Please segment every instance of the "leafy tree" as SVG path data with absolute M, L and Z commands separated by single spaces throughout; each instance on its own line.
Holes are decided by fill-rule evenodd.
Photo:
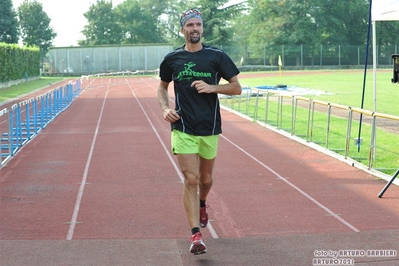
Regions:
M 377 45 L 398 45 L 399 43 L 399 21 L 378 21 L 376 24 L 376 35 Z
M 204 42 L 221 45 L 230 43 L 233 35 L 230 30 L 231 26 L 231 22 L 235 16 L 240 14 L 243 9 L 243 5 L 239 4 L 226 7 L 223 6 L 230 0 L 207 0 L 197 1 L 169 0 L 165 1 L 159 0 L 126 0 L 112 9 L 112 1 L 102 0 L 97 0 L 97 3 L 91 6 L 88 12 L 84 14 L 88 21 L 82 32 L 86 36 L 86 40 L 82 40 L 78 42 L 81 45 L 95 45 L 110 44 L 156 43 L 169 42 L 180 46 L 184 41 L 180 31 L 181 29 L 179 24 L 181 12 L 189 8 L 197 7 L 201 10 L 204 20 Z
M 320 45 L 331 45 L 335 46 L 345 44 L 359 45 L 365 43 L 367 30 L 368 14 L 368 1 L 364 0 L 338 1 L 330 0 L 248 0 L 251 9 L 250 16 L 250 23 L 254 26 L 254 30 L 250 36 L 252 45 L 258 53 L 266 46 L 297 45 L 305 45 L 307 48 L 307 56 L 313 57 Z M 273 58 L 276 58 L 277 48 L 270 48 L 269 52 Z
M 253 26 L 250 22 L 249 15 L 243 13 L 234 18 L 234 22 L 232 26 L 232 32 L 234 33 L 232 41 L 231 46 L 223 46 L 223 49 L 231 55 L 234 55 L 239 58 L 234 60 L 236 61 L 243 65 L 246 64 L 245 58 L 248 56 L 248 52 L 247 48 L 250 44 L 250 35 L 253 30 Z M 227 49 L 235 49 L 235 51 L 230 51 Z
M 255 1 L 253 0 L 249 3 L 251 7 L 250 21 L 253 26 L 253 30 L 250 38 L 256 43 L 262 43 L 270 45 L 280 44 L 302 44 L 313 43 L 315 40 L 317 26 L 313 18 L 309 12 L 313 9 L 309 4 L 310 1 L 284 0 L 263 0 Z
M 139 4 L 146 12 L 150 12 L 151 15 L 152 13 L 152 17 L 158 17 L 162 15 L 163 14 L 167 14 L 164 12 L 167 7 L 170 6 L 170 3 L 175 1 L 169 0 L 141 0 L 136 2 L 140 3 Z M 128 1 L 130 0 L 125 0 L 125 2 Z
M 18 43 L 18 25 L 17 14 L 14 9 L 12 4 L 12 0 L 0 0 L 0 42 L 11 43 Z
M 365 44 L 367 35 L 369 1 L 361 0 L 342 1 L 326 0 L 313 0 L 314 11 L 312 15 L 317 23 L 319 30 L 318 35 L 320 44 L 343 44 L 360 45 Z
M 46 53 L 53 43 L 53 40 L 57 35 L 53 29 L 50 25 L 51 20 L 47 14 L 43 10 L 42 4 L 35 0 L 31 1 L 25 0 L 18 8 L 18 12 L 20 24 L 22 39 L 24 45 L 29 46 L 37 46 L 41 48 Z
M 158 17 L 160 16 L 163 9 L 158 7 L 165 6 L 165 1 L 159 1 L 155 3 L 157 1 L 144 1 L 130 0 L 125 0 L 124 2 L 115 7 L 114 11 L 120 28 L 122 33 L 122 43 L 132 44 L 137 43 L 158 43 L 165 42 L 161 36 L 158 26 Z M 154 7 L 158 4 L 157 8 Z
M 233 38 L 233 34 L 231 31 L 232 23 L 235 17 L 239 16 L 244 9 L 244 4 L 237 4 L 226 6 L 229 0 L 207 0 L 185 1 L 178 0 L 176 1 L 171 1 L 169 7 L 165 9 L 166 19 L 163 19 L 160 26 L 165 37 L 170 42 L 177 46 L 185 42 L 180 32 L 181 28 L 180 23 L 180 16 L 183 11 L 190 8 L 197 8 L 201 11 L 204 22 L 203 28 L 204 26 L 203 42 L 214 45 L 221 45 L 230 44 Z
M 181 45 L 185 41 L 180 33 L 181 28 L 180 25 L 180 16 L 183 11 L 188 8 L 187 5 L 191 7 L 195 6 L 192 5 L 186 1 L 182 0 L 168 0 L 169 4 L 165 8 L 163 11 L 163 15 L 159 19 L 159 26 L 163 39 L 177 47 Z
M 201 11 L 204 22 L 203 26 L 204 30 L 203 38 L 203 42 L 214 45 L 219 45 L 230 44 L 232 39 L 233 35 L 230 29 L 231 27 L 230 21 L 243 10 L 242 6 L 241 4 L 237 4 L 226 7 L 225 5 L 230 1 L 228 0 L 196 0 L 194 7 L 197 7 Z M 188 8 L 192 8 L 186 6 L 182 11 Z
M 176 46 L 182 45 L 184 40 L 181 34 L 180 19 L 181 12 L 189 8 L 200 8 L 204 21 L 204 29 L 203 42 L 214 45 L 222 45 L 223 49 L 232 45 L 238 47 L 239 51 L 229 52 L 241 57 L 249 56 L 263 58 L 268 57 L 270 62 L 275 64 L 284 44 L 284 53 L 303 54 L 308 58 L 317 58 L 320 45 L 328 46 L 328 52 L 335 57 L 338 52 L 338 45 L 365 45 L 367 31 L 369 0 L 338 1 L 334 0 L 247 0 L 245 4 L 238 4 L 227 7 L 229 0 L 127 0 L 112 9 L 112 0 L 97 0 L 96 4 L 92 5 L 85 15 L 89 22 L 82 30 L 87 40 L 79 41 L 80 45 L 94 45 L 128 43 L 150 43 L 169 42 Z M 399 40 L 397 33 L 399 28 L 399 22 L 377 23 L 377 45 L 386 45 L 397 44 Z M 300 46 L 304 46 L 304 51 L 300 51 Z M 358 53 L 356 49 L 354 55 Z M 389 53 L 394 51 L 384 51 Z
M 399 44 L 399 21 L 377 21 L 376 24 L 376 45 L 378 55 L 384 54 L 390 56 L 398 53 L 397 48 L 398 47 L 394 46 Z M 370 39 L 370 44 L 372 42 Z
M 265 52 L 271 64 L 276 60 L 281 52 L 281 45 L 286 44 L 297 45 L 295 46 L 309 44 L 314 45 L 317 41 L 317 25 L 311 15 L 312 7 L 310 4 L 311 1 L 281 0 L 252 0 L 248 2 L 251 9 L 249 17 L 249 21 L 252 25 L 252 30 L 249 37 L 251 44 L 251 52 L 258 56 L 262 55 L 266 57 Z M 299 53 L 293 50 L 292 52 L 298 54 L 297 62 L 299 62 Z
M 90 10 L 83 14 L 88 21 L 88 25 L 84 26 L 82 33 L 87 39 L 78 41 L 79 45 L 95 45 L 116 44 L 120 44 L 122 36 L 120 26 L 118 25 L 117 18 L 113 10 L 113 3 L 105 0 L 97 0 L 96 3 L 91 5 L 89 9 Z

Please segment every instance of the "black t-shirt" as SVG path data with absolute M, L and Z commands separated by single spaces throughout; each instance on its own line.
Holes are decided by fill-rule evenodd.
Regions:
M 160 66 L 160 77 L 162 81 L 169 82 L 174 81 L 174 87 L 176 110 L 181 110 L 181 119 L 172 124 L 172 129 L 176 129 L 192 135 L 197 135 L 202 136 L 213 135 L 222 133 L 220 109 L 218 97 L 217 93 L 205 93 L 199 94 L 195 88 L 190 86 L 194 80 L 202 80 L 208 84 L 213 85 L 219 84 L 221 78 L 228 80 L 239 74 L 239 70 L 229 57 L 221 50 L 212 46 L 203 45 L 203 49 L 196 52 L 189 52 L 185 50 L 183 46 L 166 55 Z

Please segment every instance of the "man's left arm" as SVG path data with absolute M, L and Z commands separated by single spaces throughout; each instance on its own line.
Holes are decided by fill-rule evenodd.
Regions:
M 216 85 L 212 85 L 208 84 L 201 80 L 197 80 L 192 83 L 191 86 L 196 88 L 198 93 L 218 93 L 228 95 L 240 95 L 242 91 L 242 89 L 237 76 L 233 76 L 233 77 L 229 79 L 227 84 Z

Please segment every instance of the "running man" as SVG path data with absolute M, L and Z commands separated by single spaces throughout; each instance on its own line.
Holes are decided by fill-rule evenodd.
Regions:
M 160 82 L 157 93 L 160 106 L 165 120 L 171 124 L 171 141 L 172 151 L 177 157 L 178 164 L 184 176 L 183 203 L 191 230 L 190 252 L 196 255 L 206 253 L 207 250 L 200 231 L 200 227 L 205 228 L 209 222 L 205 202 L 213 183 L 212 175 L 217 153 L 219 135 L 222 131 L 221 126 L 221 118 L 218 93 L 229 95 L 240 95 L 242 90 L 237 77 L 239 71 L 231 59 L 220 49 L 206 45 L 201 42 L 203 31 L 203 21 L 201 13 L 198 9 L 189 9 L 182 13 L 180 21 L 181 31 L 185 38 L 185 45 L 166 55 L 160 66 Z M 175 109 L 169 108 L 168 89 L 169 83 L 174 81 Z M 229 82 L 219 86 L 221 78 Z

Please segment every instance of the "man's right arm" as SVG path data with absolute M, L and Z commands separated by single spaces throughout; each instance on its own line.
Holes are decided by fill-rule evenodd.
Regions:
M 170 109 L 169 107 L 168 88 L 169 84 L 168 82 L 160 81 L 159 87 L 158 87 L 157 91 L 158 101 L 162 111 L 164 112 L 164 110 Z
M 165 82 L 161 80 L 159 86 L 157 90 L 158 101 L 162 111 L 164 119 L 169 122 L 172 123 L 180 119 L 180 117 L 176 112 L 175 110 L 171 109 L 170 109 L 169 105 L 168 90 L 169 82 Z

